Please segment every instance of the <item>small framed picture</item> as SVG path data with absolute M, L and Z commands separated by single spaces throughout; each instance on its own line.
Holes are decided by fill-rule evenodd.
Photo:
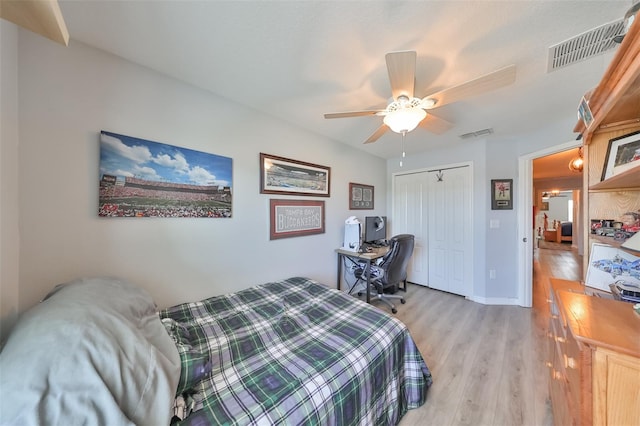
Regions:
M 491 205 L 492 210 L 509 210 L 513 209 L 513 202 L 512 193 L 513 179 L 495 179 L 491 181 Z
M 608 146 L 603 169 L 601 180 L 607 179 L 626 170 L 640 166 L 640 131 L 636 132 L 611 139 Z
M 540 210 L 543 211 L 548 211 L 549 209 L 549 202 L 543 202 L 542 201 Z
M 355 183 L 349 183 L 349 209 L 374 209 L 374 188 L 373 186 Z
M 587 101 L 584 96 L 583 96 L 579 105 L 578 110 L 578 116 L 583 122 L 586 128 L 589 128 L 593 121 L 593 116 Z

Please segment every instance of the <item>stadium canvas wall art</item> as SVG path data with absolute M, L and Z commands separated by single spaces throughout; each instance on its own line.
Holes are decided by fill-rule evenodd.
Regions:
M 232 213 L 232 159 L 230 158 L 104 131 L 100 133 L 99 217 L 133 217 L 228 218 Z

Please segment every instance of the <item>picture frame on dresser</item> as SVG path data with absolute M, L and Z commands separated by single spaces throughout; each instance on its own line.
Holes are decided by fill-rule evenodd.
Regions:
M 587 272 L 584 285 L 607 292 L 611 292 L 610 284 L 620 281 L 636 286 L 640 286 L 640 278 L 636 277 L 633 266 L 640 261 L 640 258 L 616 247 L 607 244 L 593 243 L 591 247 Z
M 603 169 L 601 179 L 603 181 L 625 171 L 636 167 L 640 167 L 640 130 L 632 133 L 617 137 L 609 140 Z

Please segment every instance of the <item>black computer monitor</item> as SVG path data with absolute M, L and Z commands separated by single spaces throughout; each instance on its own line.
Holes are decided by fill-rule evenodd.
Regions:
M 365 227 L 363 241 L 365 243 L 370 243 L 370 244 L 382 242 L 386 240 L 387 235 L 386 231 L 387 227 L 387 220 L 386 216 L 370 216 L 365 218 Z

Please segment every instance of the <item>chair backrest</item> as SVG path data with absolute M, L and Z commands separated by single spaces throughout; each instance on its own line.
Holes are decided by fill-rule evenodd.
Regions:
M 388 253 L 384 257 L 379 267 L 385 271 L 381 281 L 384 287 L 397 284 L 406 279 L 407 273 L 407 264 L 412 255 L 414 247 L 414 235 L 408 234 L 400 234 L 393 237 L 389 240 L 389 244 L 390 248 Z

